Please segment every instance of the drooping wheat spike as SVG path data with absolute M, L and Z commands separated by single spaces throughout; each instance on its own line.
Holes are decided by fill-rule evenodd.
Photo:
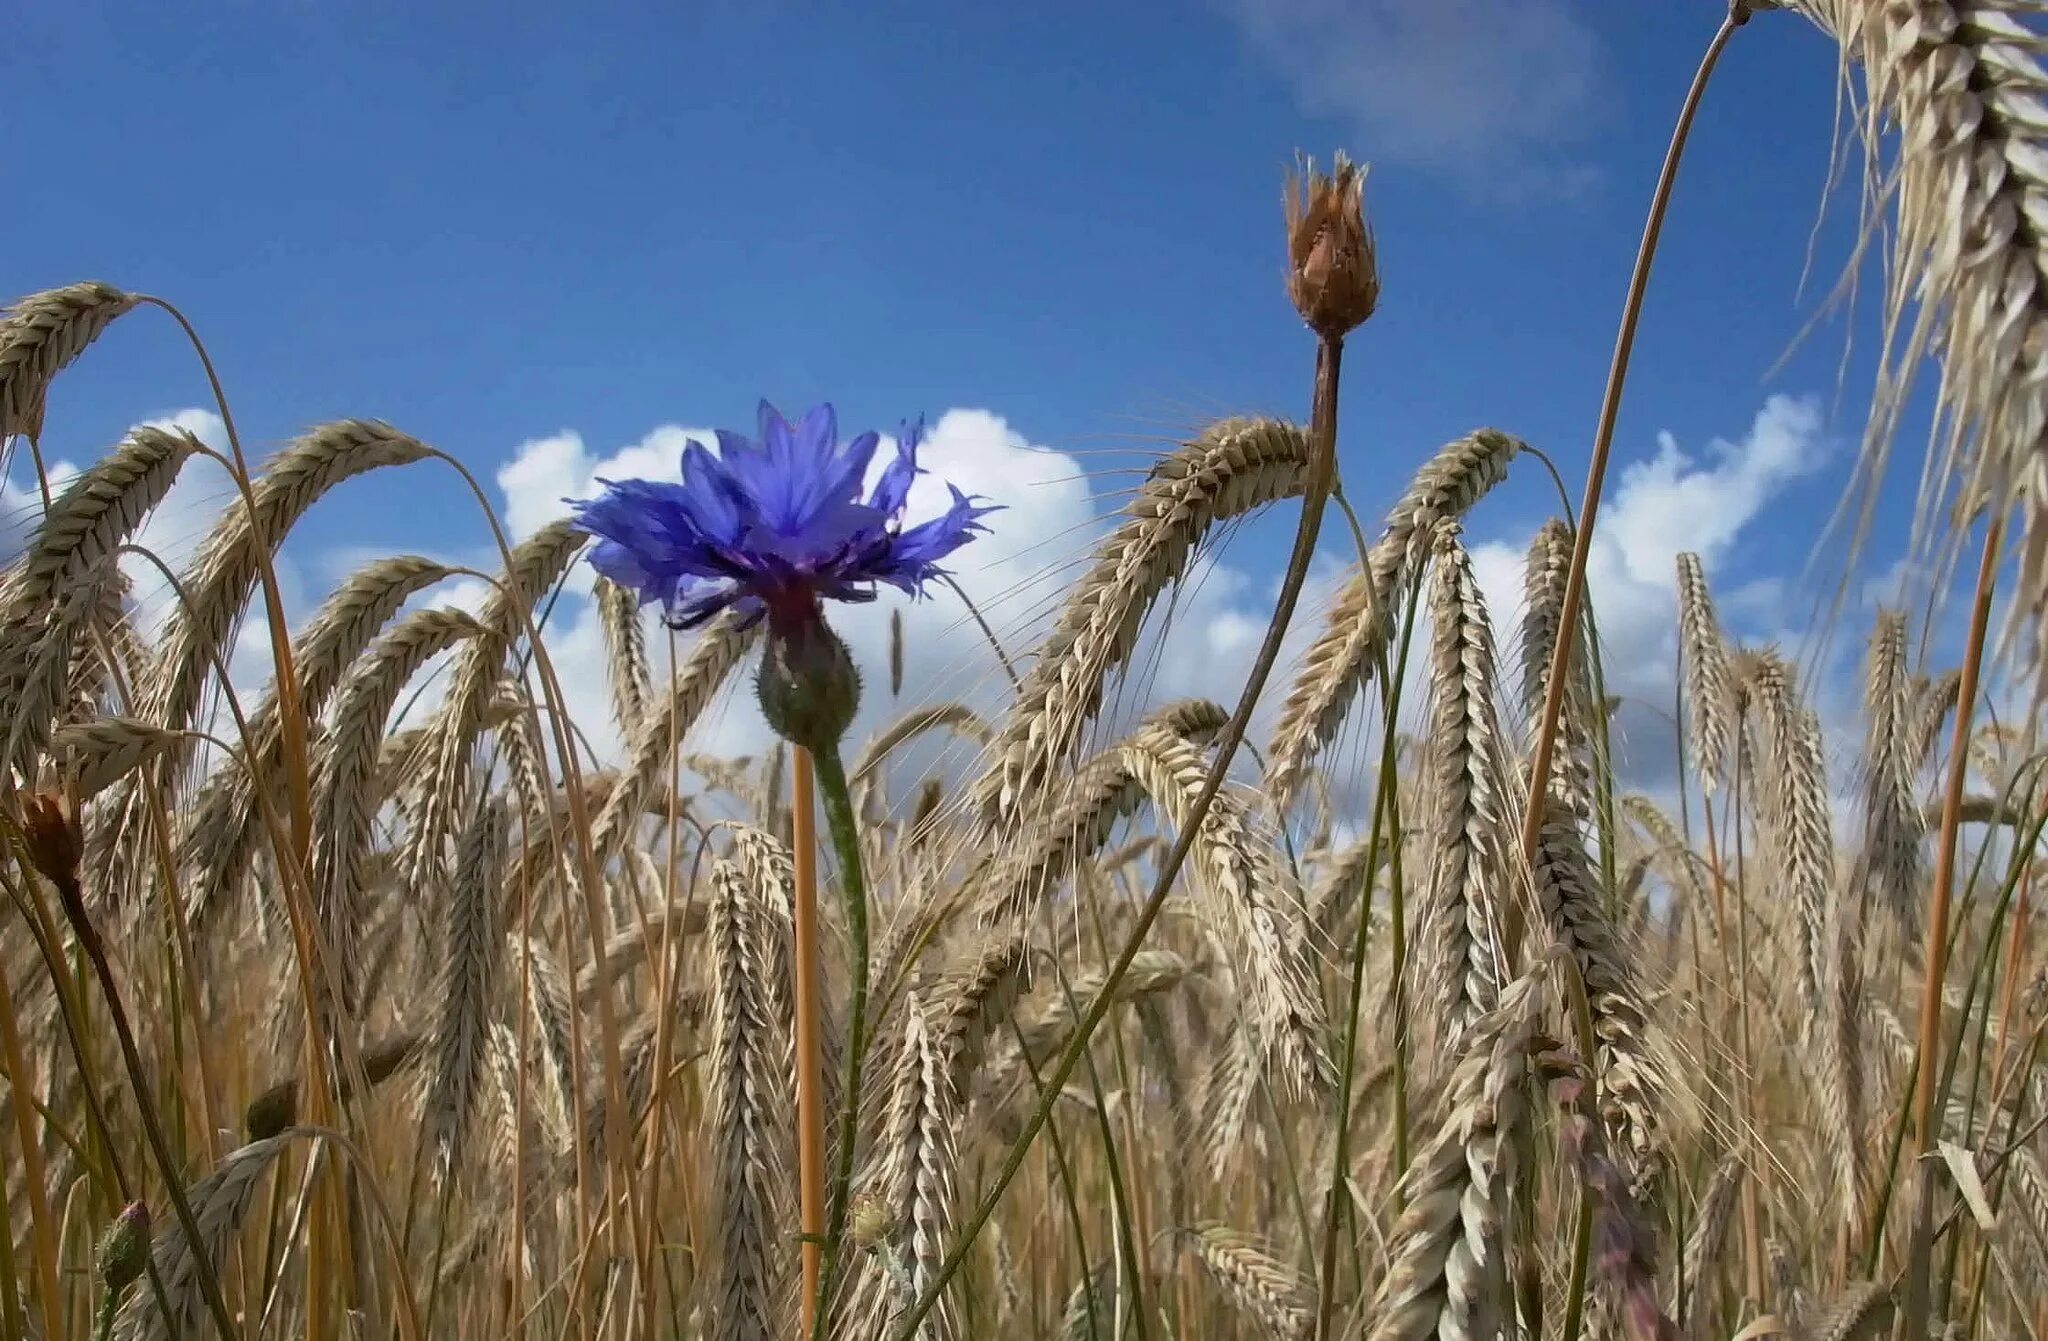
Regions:
M 1146 615 L 1160 595 L 1182 579 L 1197 548 L 1222 524 L 1298 492 L 1304 486 L 1309 450 L 1302 428 L 1271 419 L 1228 419 L 1211 426 L 1193 442 L 1160 460 L 1125 509 L 1125 520 L 1098 549 L 1092 565 L 1073 590 L 1020 687 L 1014 704 L 990 748 L 991 764 L 971 793 L 970 808 L 990 823 L 1012 823 L 1033 804 L 1036 794 L 1080 746 L 1085 730 L 1100 709 L 1105 682 L 1134 652 Z
M 0 584 L 0 696 L 9 704 L 10 736 L 21 742 L 0 765 L 22 762 L 23 749 L 39 748 L 63 696 L 63 683 L 78 627 L 93 607 L 77 596 L 169 490 L 185 461 L 201 445 L 191 434 L 144 427 L 134 430 L 119 448 L 81 474 L 53 502 L 25 553 Z M 32 665 L 49 668 L 32 683 Z
M 1676 557 L 1680 654 L 1687 713 L 1688 749 L 1702 786 L 1709 794 L 1719 786 L 1726 763 L 1731 731 L 1732 690 L 1726 647 L 1698 554 L 1683 551 Z
M 959 1107 L 944 1049 L 922 1000 L 914 995 L 906 1000 L 896 1068 L 892 1077 L 874 1191 L 899 1219 L 901 1246 L 889 1245 L 883 1251 L 898 1254 L 913 1298 L 930 1286 L 944 1257 L 951 1222 Z M 866 1296 L 854 1314 L 872 1324 L 869 1335 L 881 1335 L 901 1297 L 885 1276 L 870 1275 L 862 1286 Z M 958 1334 L 957 1312 L 944 1302 L 927 1317 L 919 1334 L 928 1341 L 943 1341 Z
M 1768 651 L 1746 659 L 1753 701 L 1760 707 L 1767 730 L 1766 827 L 1786 890 L 1798 914 L 1801 940 L 1800 997 L 1810 1011 L 1820 1010 L 1828 904 L 1833 883 L 1834 848 L 1831 833 L 1831 812 L 1817 726 L 1809 733 L 1805 712 L 1797 700 L 1790 666 Z
M 483 625 L 462 611 L 429 607 L 414 612 L 388 630 L 349 671 L 335 697 L 331 724 L 313 759 L 310 795 L 315 822 L 312 876 L 316 918 L 342 992 L 341 1010 L 354 1011 L 353 987 L 359 968 L 356 937 L 362 925 L 363 862 L 369 850 L 376 807 L 373 783 L 385 723 L 403 688 L 429 659 L 461 643 L 485 635 Z
M 1325 934 L 1331 934 L 1355 901 L 1363 900 L 1370 907 L 1367 892 L 1378 871 L 1367 869 L 1367 863 L 1374 858 L 1370 838 L 1362 838 L 1348 845 L 1320 866 L 1307 898 L 1307 914 L 1310 925 Z M 1383 864 L 1389 856 L 1389 845 L 1383 843 L 1377 857 Z
M 28 654 L 25 661 L 15 663 L 19 673 L 10 681 L 9 720 L 0 753 L 0 776 L 11 767 L 26 777 L 33 777 L 36 756 L 48 745 L 52 727 L 66 707 L 69 671 L 80 636 L 90 622 L 97 603 L 93 596 L 97 582 L 88 581 L 70 590 L 45 618 L 45 626 L 39 634 L 19 629 L 21 646 Z
M 1641 1183 L 1654 1171 L 1661 1155 L 1663 1114 L 1672 1101 L 1671 1086 L 1654 1053 L 1648 1012 L 1622 940 L 1609 920 L 1587 850 L 1582 794 L 1566 786 L 1553 786 L 1544 813 L 1533 870 L 1537 901 L 1555 936 L 1571 953 L 1584 984 L 1596 1042 L 1602 1115 L 1630 1158 L 1632 1175 Z
M 1667 814 L 1646 796 L 1632 792 L 1619 798 L 1618 806 L 1622 814 L 1643 832 L 1651 845 L 1650 859 L 1664 874 L 1673 893 L 1693 908 L 1704 908 L 1710 915 L 1715 909 L 1707 890 L 1708 873 L 1703 860 L 1686 844 L 1680 831 Z
M 252 507 L 238 501 L 229 505 L 196 554 L 182 581 L 188 599 L 173 608 L 158 642 L 158 673 L 145 696 L 152 719 L 171 727 L 187 727 L 213 666 L 257 581 L 264 556 L 276 553 L 288 532 L 322 496 L 341 483 L 371 470 L 417 462 L 429 454 L 425 445 L 387 425 L 369 421 L 343 420 L 316 428 L 281 451 L 251 484 Z
M 1525 566 L 1519 689 L 1522 720 L 1532 728 L 1541 720 L 1552 657 L 1560 634 L 1563 598 L 1573 545 L 1572 529 L 1559 519 L 1550 519 L 1539 530 L 1529 546 Z M 1575 791 L 1588 787 L 1595 700 L 1589 655 L 1574 655 L 1561 714 L 1555 772 Z
M 71 653 L 60 720 L 70 723 L 86 721 L 102 713 L 124 711 L 135 684 L 134 674 L 143 664 L 140 645 L 127 605 L 132 585 L 118 564 L 103 564 L 92 579 L 93 600 Z
M 1911 685 L 1906 666 L 1907 632 L 1904 614 L 1893 611 L 1880 612 L 1870 648 L 1865 697 L 1866 722 L 1863 853 L 1859 864 L 1859 898 L 1872 896 L 1895 919 L 1907 944 L 1917 941 L 1921 872 L 1921 849 L 1927 827 L 1914 793 L 1918 762 L 1908 759 Z
M 484 803 L 462 835 L 457 866 L 445 904 L 440 947 L 442 959 L 435 1045 L 436 1063 L 425 1101 L 426 1137 L 450 1176 L 465 1144 L 484 1070 L 491 1010 L 495 1001 L 503 934 L 498 926 L 499 886 L 509 829 L 509 811 L 500 799 Z
M 119 447 L 75 478 L 55 499 L 27 549 L 1 589 L 10 624 L 48 603 L 60 590 L 73 587 L 131 537 L 147 513 L 166 495 L 188 457 L 202 445 L 188 432 L 140 426 Z
M 1488 616 L 1455 522 L 1444 522 L 1437 531 L 1430 599 L 1430 775 L 1433 794 L 1431 876 L 1419 918 L 1421 994 L 1447 1057 L 1458 1056 L 1461 1030 L 1497 1003 L 1504 952 L 1499 921 L 1506 893 L 1502 807 L 1505 791 L 1495 699 L 1495 664 Z
M 1290 1341 L 1307 1337 L 1313 1320 L 1309 1286 L 1296 1271 L 1249 1236 L 1226 1225 L 1211 1223 L 1193 1227 L 1182 1235 L 1183 1242 L 1237 1309 L 1256 1324 L 1264 1336 Z
M 1860 63 L 1865 75 L 1863 130 L 1874 174 L 1883 144 L 1893 146 L 1892 159 L 1864 195 L 1872 210 L 1897 202 L 1884 308 L 1887 366 L 1872 407 L 1863 456 L 1872 479 L 1883 467 L 1921 360 L 1931 353 L 1938 359 L 1941 418 L 1920 498 L 1920 527 L 1942 525 L 1940 509 L 1953 491 L 1957 513 L 2018 511 L 2024 530 L 2012 618 L 2038 620 L 2048 593 L 2048 483 L 2042 437 L 2048 418 L 2048 301 L 2040 201 L 2048 186 L 2048 83 L 2031 5 L 1930 0 L 1794 0 L 1793 5 L 1836 39 L 1846 68 Z
M 606 652 L 606 664 L 614 718 L 622 740 L 633 740 L 652 698 L 652 679 L 638 598 L 633 592 L 601 577 L 595 585 L 594 596 Z
M 509 651 L 522 638 L 533 607 L 559 579 L 588 539 L 565 519 L 546 524 L 512 550 L 509 564 L 476 617 L 484 632 L 472 639 L 452 668 L 447 698 L 435 713 L 425 775 L 419 781 L 420 808 L 407 839 L 407 876 L 416 888 L 432 888 L 456 817 L 467 798 L 476 734 L 502 676 Z
M 659 707 L 646 713 L 631 746 L 622 781 L 607 798 L 592 825 L 597 859 L 603 863 L 618 851 L 646 810 L 651 797 L 668 782 L 666 764 L 680 747 L 694 721 L 705 710 L 758 638 L 758 628 L 742 629 L 731 615 L 721 615 L 702 627 Z
M 1951 669 L 1929 680 L 1917 683 L 1913 694 L 1911 711 L 1912 717 L 1908 738 L 1911 769 L 1915 776 L 1927 765 L 1942 737 L 1943 724 L 1958 705 L 1961 675 L 1959 670 Z
M 1890 1289 L 1880 1282 L 1860 1281 L 1849 1284 L 1837 1298 L 1821 1309 L 1811 1321 L 1806 1334 L 1816 1341 L 1875 1341 L 1888 1333 L 1892 1319 L 1893 1301 Z
M 92 797 L 122 777 L 168 752 L 181 741 L 180 735 L 126 716 L 105 716 L 60 727 L 53 734 L 48 748 L 63 775 L 70 779 L 80 802 Z
M 984 748 L 993 738 L 993 728 L 968 705 L 957 703 L 940 703 L 913 710 L 898 718 L 875 734 L 858 756 L 850 777 L 858 781 L 873 775 L 891 753 L 915 738 L 935 730 L 948 730 Z
M 1022 1029 L 1023 1045 L 1034 1058 L 1055 1054 L 1063 1046 L 1079 1012 L 1102 991 L 1107 973 L 1100 968 L 1077 974 L 1064 984 L 1065 990 L 1053 992 L 1044 1005 Z M 1114 1000 L 1127 1003 L 1174 989 L 1186 979 L 1191 969 L 1185 957 L 1167 948 L 1149 948 L 1138 951 L 1116 990 Z
M 196 1247 L 219 1274 L 225 1270 L 227 1256 L 263 1178 L 287 1144 L 297 1136 L 314 1134 L 290 1128 L 275 1136 L 253 1142 L 227 1154 L 215 1168 L 186 1192 L 203 1241 Z M 151 1254 L 156 1275 L 162 1280 L 168 1311 L 160 1305 L 154 1288 L 134 1290 L 122 1313 L 117 1332 L 126 1341 L 169 1341 L 173 1337 L 201 1335 L 200 1325 L 205 1313 L 194 1246 L 174 1221 L 158 1238 Z
M 140 298 L 103 283 L 89 281 L 37 293 L 17 300 L 0 313 L 0 442 L 15 436 L 40 437 L 48 389 L 57 375 L 117 319 L 135 307 Z
M 713 1144 L 722 1231 L 716 1281 L 716 1337 L 729 1341 L 765 1341 L 777 1335 L 776 1181 L 786 1148 L 777 1131 L 786 1069 L 778 1039 L 785 1031 L 780 1018 L 772 1015 L 760 953 L 762 941 L 748 878 L 736 864 L 720 859 L 712 868 L 710 922 L 714 1007 L 712 1029 Z
M 1373 1311 L 1369 1341 L 1492 1341 L 1506 1313 L 1505 1232 L 1520 1130 L 1530 1117 L 1529 1087 L 1546 995 L 1537 974 L 1526 975 L 1509 985 L 1492 1011 L 1477 1018 L 1465 1032 L 1435 1134 L 1416 1156 L 1403 1181 L 1407 1204 L 1392 1232 L 1389 1261 Z
M 1681 1315 L 1689 1337 L 1703 1339 L 1713 1334 L 1714 1269 L 1725 1260 L 1723 1244 L 1734 1210 L 1744 1171 L 1740 1157 L 1728 1156 L 1717 1168 L 1706 1190 L 1698 1200 L 1693 1226 L 1680 1259 L 1684 1294 Z
M 1219 942 L 1227 948 L 1261 1046 L 1278 1064 L 1281 1079 L 1293 1086 L 1311 1086 L 1326 1074 L 1322 1014 L 1300 926 L 1305 913 L 1291 879 L 1272 856 L 1275 844 L 1258 830 L 1249 807 L 1227 790 L 1218 793 L 1199 829 L 1194 858 L 1205 907 Z M 1124 764 L 1170 823 L 1183 824 L 1207 777 L 1208 761 L 1196 746 L 1162 728 L 1139 732 L 1119 753 Z
M 1524 444 L 1493 429 L 1481 429 L 1444 447 L 1418 473 L 1406 494 L 1389 513 L 1386 530 L 1334 598 L 1322 633 L 1304 655 L 1301 669 L 1285 700 L 1267 752 L 1266 787 L 1277 809 L 1284 810 L 1294 799 L 1314 758 L 1334 737 L 1360 691 L 1393 641 L 1402 595 L 1426 558 L 1438 522 L 1460 518 L 1506 476 L 1508 465 Z
M 179 847 L 181 879 L 187 900 L 187 914 L 196 932 L 204 930 L 259 848 L 264 832 L 261 810 L 254 801 L 258 778 L 276 778 L 282 765 L 283 734 L 278 693 L 274 684 L 249 718 L 251 741 L 248 763 L 235 759 L 215 769 L 191 804 Z M 310 720 L 318 717 L 345 672 L 409 597 L 450 575 L 447 566 L 419 556 L 398 556 L 374 561 L 355 572 L 321 605 L 292 646 L 292 661 L 298 681 L 298 707 Z
M 1118 1301 L 1119 1261 L 1113 1257 L 1095 1265 L 1069 1292 L 1057 1332 L 1058 1341 L 1099 1341 L 1115 1331 L 1115 1318 L 1119 1316 Z

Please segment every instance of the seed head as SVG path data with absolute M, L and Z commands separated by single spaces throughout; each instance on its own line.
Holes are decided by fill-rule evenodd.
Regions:
M 108 1227 L 98 1246 L 98 1268 L 102 1281 L 109 1292 L 117 1296 L 141 1276 L 146 1269 L 151 1233 L 151 1218 L 147 1205 L 139 1200 L 126 1206 Z
M 860 700 L 860 678 L 848 651 L 816 608 L 787 615 L 771 610 L 769 635 L 757 679 L 757 694 L 766 721 L 783 739 L 818 754 L 836 749 L 853 720 Z
M 1362 192 L 1365 170 L 1339 153 L 1330 175 L 1319 173 L 1306 161 L 1299 172 L 1289 174 L 1284 199 L 1289 264 L 1287 284 L 1290 297 L 1308 327 L 1327 338 L 1340 338 L 1366 321 L 1377 307 L 1379 284 L 1374 243 L 1363 216 Z
M 61 888 L 77 886 L 85 841 L 75 806 L 66 796 L 48 792 L 40 792 L 27 796 L 22 806 L 21 827 L 31 863 L 38 872 Z
M 860 1248 L 874 1248 L 884 1245 L 895 1232 L 897 1218 L 885 1199 L 872 1191 L 861 1191 L 854 1196 L 849 1207 L 848 1232 L 852 1242 Z

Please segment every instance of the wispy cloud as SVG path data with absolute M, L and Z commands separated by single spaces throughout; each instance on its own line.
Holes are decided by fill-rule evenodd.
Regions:
M 1569 147 L 1598 114 L 1602 45 L 1576 6 L 1563 0 L 1217 0 L 1259 58 L 1288 81 L 1303 112 L 1348 122 L 1356 156 L 1382 163 L 1403 163 L 1440 171 L 1487 199 L 1559 198 L 1581 192 L 1597 178 L 1594 168 L 1571 157 Z

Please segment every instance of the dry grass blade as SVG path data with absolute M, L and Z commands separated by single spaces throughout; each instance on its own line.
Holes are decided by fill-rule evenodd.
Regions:
M 48 389 L 58 374 L 85 350 L 112 322 L 134 308 L 141 299 L 107 284 L 88 281 L 34 294 L 12 303 L 0 317 L 0 442 L 18 435 L 40 438 Z

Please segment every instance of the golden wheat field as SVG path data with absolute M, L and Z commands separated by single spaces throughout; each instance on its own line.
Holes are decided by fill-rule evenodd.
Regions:
M 1273 242 L 1316 359 L 1300 419 L 1222 416 L 1151 459 L 1102 541 L 1070 568 L 1034 643 L 1005 648 L 999 712 L 917 693 L 919 648 L 894 624 L 886 675 L 859 689 L 894 720 L 842 742 L 850 680 L 772 604 L 765 626 L 728 607 L 659 644 L 632 584 L 597 583 L 614 762 L 593 756 L 549 653 L 551 596 L 592 553 L 590 532 L 566 520 L 508 539 L 474 609 L 416 602 L 457 570 L 404 552 L 365 562 L 292 626 L 273 564 L 326 493 L 369 472 L 449 468 L 453 458 L 383 421 L 322 423 L 261 461 L 172 427 L 142 427 L 46 496 L 24 551 L 0 579 L 0 1171 L 0 1338 L 628 1338 L 1096 1341 L 2048 1337 L 2048 991 L 2033 860 L 2048 820 L 2038 723 L 2048 549 L 2048 4 L 2021 0 L 1735 0 L 1680 117 L 1629 296 L 1590 471 L 1526 551 L 1517 611 L 1489 610 L 1462 527 L 1506 478 L 1546 464 L 1505 424 L 1405 460 L 1385 514 L 1359 516 L 1335 458 L 1344 340 L 1374 315 L 1381 278 L 1358 170 L 1346 160 L 1290 178 Z M 1886 362 L 1860 464 L 1924 472 L 1922 523 L 1952 576 L 1941 599 L 1831 630 L 1865 645 L 1859 716 L 1823 718 L 1798 651 L 1727 638 L 1700 559 L 1677 557 L 1676 797 L 1641 795 L 1614 762 L 1599 588 L 1586 566 L 1633 326 L 1686 131 L 1731 34 L 1808 21 L 1835 41 L 1864 172 L 1868 245 L 1885 253 Z M 1152 697 L 1144 637 L 1237 525 L 1261 513 L 1297 526 L 1293 559 L 1238 700 Z M 53 385 L 117 321 L 190 338 L 225 421 L 234 380 L 164 300 L 90 281 L 18 298 L 0 315 L 0 442 L 37 468 Z M 159 627 L 145 633 L 123 563 L 181 471 L 233 477 Z M 743 759 L 698 747 L 711 705 L 755 690 L 788 743 Z M 1923 462 L 1894 437 L 1916 372 L 1939 404 Z M 246 627 L 266 632 L 266 685 L 237 684 L 226 663 Z M 1326 598 L 1303 597 L 1318 539 L 1349 556 Z M 1926 655 L 1938 620 L 1969 627 L 1953 665 Z

